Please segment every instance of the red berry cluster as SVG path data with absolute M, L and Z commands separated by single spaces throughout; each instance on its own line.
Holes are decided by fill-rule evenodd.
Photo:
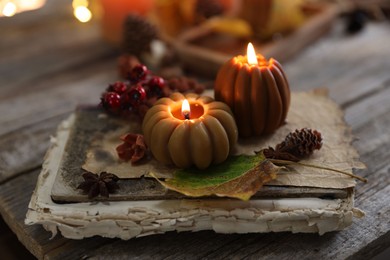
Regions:
M 142 116 L 152 104 L 151 100 L 155 101 L 159 98 L 164 96 L 164 92 L 165 82 L 163 78 L 152 75 L 145 65 L 135 65 L 133 69 L 128 72 L 127 77 L 128 82 L 116 82 L 110 85 L 102 95 L 101 100 L 101 105 L 105 110 L 111 114 L 125 116 L 131 114 L 138 114 Z

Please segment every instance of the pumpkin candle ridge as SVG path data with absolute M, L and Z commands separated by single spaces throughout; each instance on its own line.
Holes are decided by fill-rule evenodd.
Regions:
M 290 88 L 285 74 L 279 62 L 272 58 L 268 61 L 260 54 L 255 54 L 253 47 L 248 44 L 248 55 L 245 56 L 239 55 L 231 59 L 223 65 L 217 75 L 215 83 L 215 94 L 216 100 L 226 102 L 231 109 L 236 119 L 239 132 L 239 135 L 243 137 L 258 136 L 272 133 L 284 123 L 287 116 L 290 103 Z M 248 57 L 251 53 L 257 56 Z
M 211 164 L 217 164 L 223 162 L 227 158 L 238 138 L 238 130 L 230 108 L 225 104 L 208 97 L 191 94 L 183 95 L 179 93 L 174 93 L 168 98 L 163 98 L 157 101 L 155 105 L 146 113 L 142 126 L 146 144 L 147 144 L 156 160 L 165 164 L 172 164 L 180 168 L 187 168 L 193 165 L 200 169 L 206 168 Z M 189 108 L 182 110 L 184 99 L 188 100 Z

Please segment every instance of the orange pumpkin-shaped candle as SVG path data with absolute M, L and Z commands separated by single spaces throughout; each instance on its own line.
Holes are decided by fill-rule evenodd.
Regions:
M 290 91 L 288 82 L 284 72 L 279 62 L 272 58 L 268 62 L 262 55 L 256 55 L 253 46 L 249 42 L 247 56 L 236 56 L 223 65 L 218 73 L 215 84 L 215 98 L 226 103 L 232 110 L 236 120 L 240 136 L 244 137 L 257 136 L 264 134 L 268 134 L 273 132 L 284 123 L 290 104 Z
M 234 145 L 236 144 L 238 136 L 238 130 L 230 108 L 224 103 L 216 101 L 212 97 L 200 96 L 193 94 L 189 94 L 185 96 L 179 93 L 174 93 L 168 98 L 160 98 L 151 109 L 149 109 L 144 118 L 142 127 L 146 143 L 150 149 L 154 157 L 160 162 L 166 164 L 172 164 L 182 168 L 187 168 L 193 165 L 200 169 L 204 169 L 213 164 L 217 164 L 225 161 Z

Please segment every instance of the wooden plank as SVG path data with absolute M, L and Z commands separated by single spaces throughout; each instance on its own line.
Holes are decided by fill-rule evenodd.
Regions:
M 0 98 L 8 98 L 10 93 L 17 90 L 21 93 L 34 89 L 39 81 L 45 82 L 51 75 L 48 74 L 62 70 L 69 66 L 90 66 L 95 61 L 103 55 L 112 54 L 112 51 L 101 39 L 99 31 L 99 24 L 95 21 L 85 24 L 80 23 L 73 17 L 71 5 L 69 1 L 63 0 L 57 1 L 48 1 L 45 6 L 37 11 L 19 14 L 11 18 L 3 18 L 0 24 L 0 31 L 2 31 L 2 41 L 0 41 L 0 72 L 2 76 L 0 79 Z M 50 87 L 55 87 L 55 84 Z
M 381 85 L 388 81 L 390 77 L 388 70 L 390 66 L 390 52 L 386 51 L 390 37 L 386 24 L 370 24 L 357 36 L 350 36 L 344 35 L 340 27 L 342 24 L 335 28 L 330 36 L 325 38 L 304 51 L 293 61 L 284 63 L 283 66 L 290 82 L 290 87 L 294 90 L 307 90 L 318 87 L 326 87 L 330 89 L 330 95 L 338 104 L 345 104 L 360 97 L 364 97 L 368 93 L 380 90 L 384 87 Z M 372 39 L 381 39 L 376 41 Z
M 57 126 L 68 114 L 60 115 L 29 126 L 24 127 L 16 131 L 14 131 L 2 136 L 0 140 L 0 184 L 12 177 L 32 169 L 37 168 L 42 161 L 42 159 L 49 145 L 49 139 L 50 135 L 55 135 Z
M 37 85 L 37 89 L 18 93 L 18 89 L 14 90 L 12 96 L 0 102 L 0 112 L 2 116 L 0 119 L 0 162 L 2 163 L 0 167 L 0 182 L 26 170 L 38 167 L 42 161 L 42 156 L 48 146 L 50 134 L 53 134 L 57 124 L 68 114 L 73 111 L 78 104 L 83 103 L 98 104 L 100 95 L 106 87 L 108 82 L 116 81 L 116 71 L 112 68 L 116 67 L 109 61 L 102 60 L 103 62 L 73 71 L 62 74 L 43 81 Z
M 24 126 L 29 125 L 60 115 L 73 111 L 77 105 L 82 103 L 87 104 L 98 104 L 102 93 L 110 82 L 114 81 L 117 77 L 114 69 L 112 63 L 104 62 L 88 68 L 71 71 L 62 75 L 57 78 L 44 80 L 43 82 L 45 90 L 36 91 L 3 100 L 0 104 L 0 111 L 2 115 L 0 119 L 0 135 L 8 133 Z M 52 86 L 56 87 L 50 88 Z
M 49 1 L 42 9 L 29 13 L 23 13 L 11 18 L 2 19 L 0 26 L 0 30 L 3 36 L 0 42 L 0 73 L 2 76 L 0 79 L 0 99 L 5 99 L 12 95 L 12 93 L 24 91 L 36 91 L 38 82 L 40 86 L 44 81 L 60 71 L 62 72 L 71 66 L 74 69 L 90 66 L 104 57 L 117 55 L 117 52 L 108 46 L 103 40 L 100 33 L 99 23 L 94 18 L 91 22 L 84 24 L 77 22 L 72 13 L 71 4 L 67 1 L 62 0 L 60 1 Z M 115 65 L 111 68 L 115 69 Z
M 60 236 L 51 239 L 51 233 L 44 230 L 41 225 L 27 226 L 24 223 L 25 215 L 27 211 L 29 201 L 35 185 L 40 170 L 36 170 L 15 178 L 0 186 L 0 213 L 4 220 L 16 235 L 21 243 L 36 257 L 40 259 L 43 259 L 47 253 L 58 248 L 64 247 L 71 248 L 78 248 L 75 253 L 66 252 L 69 254 L 67 259 L 74 259 L 79 258 L 92 247 L 94 248 L 108 242 L 108 239 L 100 238 L 95 238 L 85 239 L 81 241 L 66 239 Z M 69 256 L 76 256 L 74 258 Z
M 0 216 L 0 250 L 2 259 L 6 259 L 10 260 L 15 259 L 34 260 L 35 258 L 18 240 L 16 236 L 9 228 L 2 219 Z
M 29 202 L 29 199 L 35 186 L 39 170 L 35 170 L 18 178 L 1 185 L 0 194 L 0 213 L 8 225 L 17 236 L 19 240 L 23 243 L 32 254 L 38 258 L 42 258 L 43 252 L 56 247 L 60 244 L 65 243 L 65 239 L 60 237 L 50 240 L 50 233 L 44 231 L 41 226 L 30 226 L 28 227 L 24 225 L 24 220 L 27 210 L 27 206 Z M 16 197 L 15 194 L 19 194 Z
M 29 49 L 21 51 L 17 49 L 15 51 L 19 55 L 12 55 L 12 60 L 7 60 L 6 57 L 0 63 L 0 72 L 3 76 L 0 80 L 0 84 L 3 85 L 0 91 L 0 100 L 7 100 L 18 94 L 32 93 L 37 91 L 45 89 L 49 90 L 55 88 L 63 87 L 58 85 L 58 80 L 80 77 L 80 72 L 91 70 L 94 67 L 105 65 L 107 70 L 116 71 L 116 66 L 113 57 L 117 53 L 100 42 L 96 42 L 96 39 L 87 40 L 83 39 L 79 40 L 75 39 L 75 41 L 67 44 L 62 43 L 55 46 L 47 47 L 39 45 L 37 46 L 32 46 L 32 53 L 29 53 Z M 45 42 L 52 42 L 50 39 L 46 39 Z M 36 47 L 41 51 L 35 51 Z
M 390 86 L 384 89 L 384 90 L 377 93 L 368 97 L 360 102 L 354 105 L 349 106 L 346 110 L 346 114 L 345 115 L 346 121 L 354 127 L 359 127 L 365 124 L 368 119 L 372 119 L 379 115 L 386 113 L 390 118 L 390 114 L 388 112 L 390 109 Z
M 362 161 L 366 163 L 368 170 L 359 170 L 358 174 L 365 177 L 369 180 L 369 185 L 358 184 L 355 197 L 357 198 L 356 205 L 363 208 L 364 203 L 370 203 L 370 197 L 378 191 L 390 185 L 390 181 L 388 178 L 390 152 L 389 151 L 390 136 L 388 132 L 383 130 L 390 126 L 390 122 L 389 109 L 388 111 L 370 118 L 370 120 L 367 120 L 364 125 L 360 125 L 353 131 L 358 139 L 355 143 L 356 148 L 360 151 Z M 389 205 L 386 205 L 381 211 L 389 211 Z
M 89 42 L 79 43 L 77 47 L 72 46 L 61 48 L 53 48 L 48 50 L 43 53 L 38 53 L 34 55 L 27 55 L 29 61 L 23 62 L 25 56 L 18 60 L 7 63 L 0 64 L 0 71 L 1 75 L 5 75 L 0 82 L 4 86 L 0 92 L 1 100 L 7 100 L 16 94 L 29 93 L 40 90 L 42 91 L 44 87 L 47 89 L 60 87 L 53 84 L 49 85 L 47 81 L 51 81 L 53 76 L 58 77 L 59 72 L 66 73 L 68 68 L 72 66 L 72 74 L 79 69 L 83 70 L 83 67 L 93 66 L 97 63 L 102 62 L 108 62 L 103 59 L 113 56 L 113 52 L 100 43 Z M 115 71 L 115 64 L 110 68 Z M 59 75 L 63 77 L 64 75 Z

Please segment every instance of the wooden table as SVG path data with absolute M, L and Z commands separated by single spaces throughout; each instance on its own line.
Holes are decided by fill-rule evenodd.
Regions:
M 45 8 L 38 11 L 0 20 L 0 192 L 0 214 L 25 247 L 39 259 L 72 259 L 84 257 L 109 258 L 167 258 L 171 259 L 198 258 L 221 259 L 229 258 L 324 259 L 342 259 L 346 258 L 367 259 L 390 247 L 390 180 L 389 176 L 390 166 L 390 27 L 388 23 L 370 23 L 359 35 L 347 36 L 343 33 L 342 22 L 338 22 L 331 33 L 307 49 L 294 59 L 284 65 L 294 91 L 325 87 L 329 88 L 331 97 L 344 108 L 346 119 L 357 139 L 355 144 L 367 169 L 356 173 L 369 179 L 369 184 L 358 184 L 355 205 L 368 213 L 364 219 L 358 220 L 348 229 L 319 236 L 315 234 L 272 233 L 268 234 L 224 235 L 206 231 L 195 233 L 170 233 L 125 241 L 97 237 L 78 241 L 70 240 L 58 236 L 50 241 L 50 234 L 40 226 L 24 226 L 24 219 L 28 204 L 38 176 L 45 151 L 49 144 L 49 136 L 54 134 L 57 124 L 73 111 L 76 105 L 82 103 L 96 103 L 107 83 L 117 80 L 116 63 L 117 52 L 109 47 L 100 37 L 98 25 L 94 23 L 80 24 L 72 17 L 69 1 L 48 1 Z

